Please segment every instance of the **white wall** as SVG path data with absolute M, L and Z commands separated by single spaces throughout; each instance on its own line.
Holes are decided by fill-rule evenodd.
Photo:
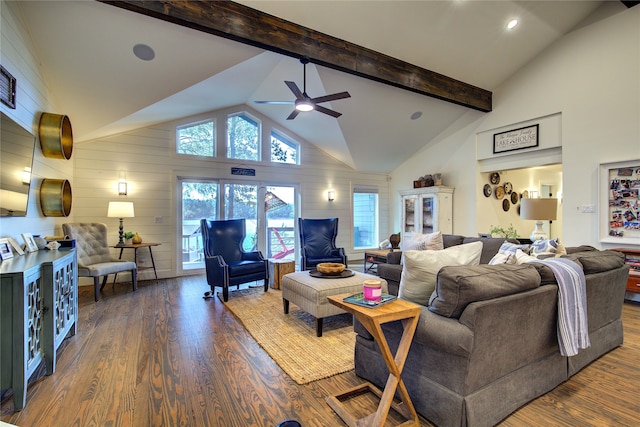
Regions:
M 1 1 L 0 6 L 0 41 L 1 53 L 0 62 L 17 80 L 16 109 L 11 109 L 0 102 L 0 110 L 33 134 L 37 135 L 38 121 L 42 112 L 65 114 L 56 110 L 55 104 L 46 82 L 46 76 L 40 68 L 27 32 L 21 23 L 14 2 Z M 38 191 L 43 178 L 62 179 L 69 179 L 73 186 L 73 154 L 71 160 L 48 159 L 44 157 L 40 148 L 39 141 L 36 141 L 28 208 L 26 217 L 0 218 L 0 237 L 13 237 L 22 244 L 20 234 L 24 232 L 45 236 L 61 232 L 61 225 L 70 218 L 44 217 L 41 212 Z
M 295 185 L 301 190 L 301 216 L 311 218 L 339 217 L 337 245 L 346 249 L 350 261 L 362 261 L 364 251 L 353 251 L 351 197 L 351 190 L 354 185 L 378 186 L 379 192 L 381 239 L 389 235 L 388 200 L 388 180 L 385 174 L 359 173 L 291 133 L 284 130 L 288 136 L 301 143 L 301 164 L 297 166 L 226 159 L 224 130 L 227 114 L 237 112 L 239 108 L 262 120 L 263 141 L 267 141 L 273 122 L 245 105 L 160 124 L 117 135 L 76 144 L 74 156 L 76 160 L 73 215 L 76 222 L 99 221 L 108 224 L 113 244 L 117 242 L 118 219 L 107 217 L 108 201 L 124 200 L 134 202 L 135 218 L 125 218 L 125 229 L 139 232 L 144 241 L 162 243 L 153 252 L 160 277 L 174 277 L 178 271 L 178 228 L 179 222 L 176 189 L 176 176 L 186 176 L 237 180 L 237 182 L 268 183 L 272 185 Z M 196 159 L 175 154 L 175 125 L 199 121 L 206 118 L 215 118 L 218 131 L 218 157 L 214 159 Z M 116 189 L 120 171 L 125 171 L 129 187 L 128 196 L 118 196 Z M 256 169 L 255 177 L 231 176 L 231 166 Z M 328 203 L 326 191 L 332 187 L 335 191 L 335 200 Z M 162 217 L 162 224 L 155 223 L 155 217 Z
M 444 134 L 431 141 L 425 141 L 426 148 L 393 172 L 391 192 L 394 205 L 392 228 L 397 228 L 400 222 L 398 190 L 411 187 L 412 180 L 426 172 L 443 172 L 445 185 L 454 187 L 454 233 L 473 235 L 478 232 L 478 218 L 485 214 L 478 206 L 484 184 L 476 158 L 476 136 L 483 132 L 555 114 L 561 114 L 563 179 L 563 239 L 566 245 L 583 244 L 600 245 L 598 239 L 598 218 L 596 213 L 580 213 L 580 205 L 598 204 L 598 164 L 605 162 L 640 159 L 640 7 L 622 10 L 572 32 L 547 49 L 493 93 L 493 111 L 487 114 L 470 112 Z

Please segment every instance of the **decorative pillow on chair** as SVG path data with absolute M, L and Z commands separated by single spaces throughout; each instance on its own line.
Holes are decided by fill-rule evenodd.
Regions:
M 399 286 L 399 298 L 405 299 L 421 305 L 427 306 L 431 295 L 435 289 L 437 276 L 441 267 L 445 266 L 468 265 L 479 265 L 483 244 L 479 241 L 455 246 L 440 250 L 403 251 L 404 260 L 403 269 Z
M 533 261 L 537 261 L 539 259 L 526 253 L 519 249 L 518 249 L 515 254 L 516 260 L 516 264 L 522 264 Z
M 524 252 L 524 253 L 528 253 L 529 249 L 529 245 L 524 244 L 520 245 L 512 243 L 505 241 L 499 249 L 497 254 L 489 261 L 488 265 L 507 264 L 516 264 L 516 252 L 518 249 Z
M 415 250 L 442 250 L 444 247 L 441 231 L 427 234 L 413 233 L 406 237 L 402 244 L 402 251 Z
M 531 248 L 530 255 L 531 255 L 539 259 L 554 257 L 559 257 L 567 254 L 566 250 L 563 244 L 559 242 L 559 239 L 551 240 L 545 240 L 541 239 L 535 241 L 531 244 Z

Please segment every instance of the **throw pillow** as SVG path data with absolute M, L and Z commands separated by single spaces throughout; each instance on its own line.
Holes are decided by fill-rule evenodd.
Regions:
M 557 239 L 547 240 L 541 239 L 533 242 L 531 246 L 531 250 L 530 254 L 535 257 L 539 259 L 554 257 L 559 257 L 567 253 L 565 248 L 563 244 Z
M 413 233 L 406 237 L 403 243 L 402 247 L 403 251 L 414 250 L 440 250 L 444 249 L 442 235 L 440 231 L 436 232 L 427 234 Z
M 515 254 L 516 260 L 516 264 L 522 264 L 533 261 L 537 261 L 538 259 L 537 258 L 526 253 L 519 249 L 518 249 Z
M 469 265 L 478 265 L 483 246 L 481 241 L 451 247 L 441 250 L 406 251 L 403 253 L 404 261 L 398 296 L 403 299 L 427 306 L 431 295 L 434 291 L 438 272 L 444 266 Z
M 489 261 L 488 265 L 507 264 L 516 264 L 516 250 L 520 249 L 524 252 L 527 253 L 529 249 L 529 245 L 520 245 L 512 243 L 507 241 L 503 242 L 496 255 Z

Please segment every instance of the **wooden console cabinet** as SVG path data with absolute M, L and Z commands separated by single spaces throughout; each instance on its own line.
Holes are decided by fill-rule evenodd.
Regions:
M 422 234 L 432 233 L 438 231 L 449 234 L 452 234 L 453 208 L 453 188 L 441 186 L 427 187 L 400 191 L 400 195 L 402 199 L 402 232 L 403 236 L 409 233 L 414 232 Z
M 636 294 L 640 294 L 640 249 L 619 248 L 611 249 L 612 250 L 622 252 L 625 256 L 626 260 L 625 261 L 631 268 L 629 272 L 629 276 L 627 280 L 626 291 L 627 292 Z
M 77 266 L 75 249 L 60 249 L 55 251 L 43 250 L 4 260 L 0 264 L 0 391 L 13 387 L 15 411 L 25 407 L 28 380 L 44 359 L 47 376 L 55 372 L 56 352 L 65 337 L 76 333 L 78 307 L 77 294 Z

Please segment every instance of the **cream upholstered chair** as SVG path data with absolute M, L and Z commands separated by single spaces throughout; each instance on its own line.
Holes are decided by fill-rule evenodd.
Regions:
M 78 276 L 83 277 L 93 277 L 94 283 L 94 293 L 95 301 L 99 301 L 99 292 L 104 288 L 109 274 L 114 274 L 125 271 L 130 271 L 132 280 L 133 291 L 137 290 L 137 267 L 135 262 L 127 261 L 123 261 L 113 258 L 107 240 L 107 225 L 100 223 L 66 223 L 62 225 L 64 235 L 76 240 L 76 246 L 78 262 Z M 102 285 L 99 289 L 99 277 L 104 276 Z

